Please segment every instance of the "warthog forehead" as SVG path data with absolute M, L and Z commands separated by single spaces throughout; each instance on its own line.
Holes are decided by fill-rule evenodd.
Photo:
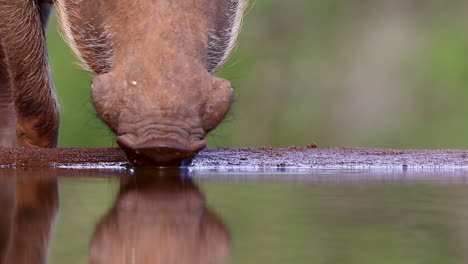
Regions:
M 54 0 L 58 11 L 58 16 L 61 27 L 63 37 L 77 57 L 79 58 L 84 69 L 98 73 L 98 74 L 108 72 L 112 67 L 113 60 L 112 55 L 113 51 L 112 42 L 110 39 L 112 34 L 105 25 L 96 23 L 99 19 L 78 25 L 73 22 L 79 19 L 78 9 L 80 5 L 84 0 Z M 214 72 L 220 69 L 229 58 L 236 46 L 236 41 L 240 31 L 244 12 L 248 0 L 220 0 L 218 11 L 217 18 L 214 18 L 215 24 L 214 28 L 207 28 L 208 42 L 206 60 L 206 67 L 209 72 Z M 209 1 L 218 1 L 218 0 L 206 0 Z

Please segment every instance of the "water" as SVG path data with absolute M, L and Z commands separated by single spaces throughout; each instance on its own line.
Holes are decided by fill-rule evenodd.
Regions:
M 468 172 L 463 170 L 440 171 L 430 170 L 425 171 L 319 170 L 311 172 L 303 171 L 224 171 L 150 170 L 132 171 L 68 170 L 64 169 L 23 171 L 2 169 L 0 175 L 0 256 L 7 255 L 8 263 L 37 263 L 48 247 L 48 263 L 89 263 L 91 258 L 96 263 L 332 263 L 340 264 L 393 263 L 468 263 Z M 8 232 L 10 248 L 5 247 Z M 16 211 L 12 209 L 16 198 Z

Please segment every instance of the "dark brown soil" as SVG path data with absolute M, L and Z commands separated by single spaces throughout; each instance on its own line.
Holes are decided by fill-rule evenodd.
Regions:
M 117 164 L 121 164 L 126 163 L 126 158 L 124 153 L 120 149 L 114 148 L 58 148 L 50 149 L 17 147 L 19 148 L 10 148 L 0 147 L 0 167 L 19 167 L 23 168 L 28 167 L 45 167 L 68 166 L 84 164 L 98 164 L 102 163 Z
M 242 149 L 226 148 L 214 148 L 203 151 L 193 160 L 193 167 L 202 169 L 235 168 L 312 168 L 316 169 L 325 168 L 394 168 L 398 167 L 409 168 L 468 168 L 468 150 L 402 150 L 358 148 L 318 148 L 312 145 L 304 148 L 299 147 L 279 148 L 246 148 Z M 51 149 L 29 148 L 6 148 L 0 147 L 0 167 L 7 168 L 67 167 L 74 168 L 122 168 L 128 166 L 125 154 L 120 149 L 114 148 L 61 148 Z

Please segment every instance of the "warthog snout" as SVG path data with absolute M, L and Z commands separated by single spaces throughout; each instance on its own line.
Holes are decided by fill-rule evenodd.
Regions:
M 117 135 L 116 141 L 125 152 L 132 163 L 137 166 L 175 166 L 183 164 L 183 160 L 189 160 L 208 145 L 203 137 L 223 120 L 231 105 L 232 91 L 231 84 L 227 81 L 213 76 L 205 71 L 206 73 L 193 76 L 177 73 L 172 79 L 165 76 L 144 75 L 140 77 L 126 78 L 116 77 L 127 75 L 113 72 L 95 77 L 93 84 L 93 100 L 97 110 L 103 120 Z
M 129 140 L 124 135 L 117 137 L 117 142 L 119 145 L 125 152 L 132 163 L 138 166 L 150 166 L 154 164 L 159 165 L 169 165 L 167 166 L 185 164 L 184 161 L 188 161 L 200 151 L 206 147 L 207 143 L 205 140 L 201 140 L 193 145 L 187 145 L 171 138 L 153 138 L 144 142 L 136 143 Z

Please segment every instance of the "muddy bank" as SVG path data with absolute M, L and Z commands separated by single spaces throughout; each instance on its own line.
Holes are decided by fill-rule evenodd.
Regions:
M 194 165 L 199 167 L 230 166 L 286 167 L 309 168 L 346 168 L 389 167 L 462 167 L 468 168 L 468 150 L 403 150 L 381 149 L 357 148 L 304 148 L 290 147 L 281 149 L 275 148 L 239 149 L 220 148 L 208 150 L 204 152 L 194 161 Z
M 244 148 L 240 149 L 228 148 L 214 148 L 203 151 L 193 160 L 193 167 L 210 169 L 223 168 L 305 168 L 368 168 L 377 167 L 398 168 L 468 168 L 468 150 L 401 150 L 358 148 L 316 148 L 312 146 L 304 148 L 297 147 L 281 148 Z M 124 168 L 128 166 L 125 155 L 119 148 L 64 148 L 50 149 L 28 148 L 6 148 L 0 147 L 0 167 L 16 167 L 23 168 L 46 167 L 77 168 L 91 168 L 95 167 L 108 168 Z

